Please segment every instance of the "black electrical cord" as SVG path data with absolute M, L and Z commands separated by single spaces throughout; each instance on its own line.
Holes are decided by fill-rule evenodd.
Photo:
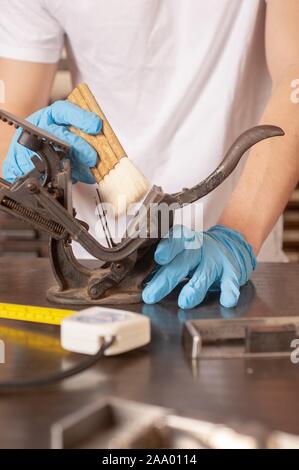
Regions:
M 104 341 L 96 354 L 88 358 L 77 365 L 68 369 L 64 371 L 58 372 L 44 376 L 35 379 L 21 380 L 17 380 L 9 382 L 0 382 L 0 391 L 7 391 L 11 390 L 15 391 L 19 391 L 31 388 L 41 387 L 50 385 L 69 378 L 74 376 L 86 370 L 91 367 L 95 364 L 103 357 L 105 352 L 114 342 L 115 338 L 114 337 L 108 341 Z

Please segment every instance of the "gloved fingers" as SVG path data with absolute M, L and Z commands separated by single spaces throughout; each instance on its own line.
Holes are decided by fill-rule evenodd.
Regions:
M 175 225 L 170 231 L 168 235 L 165 238 L 161 240 L 156 250 L 154 258 L 157 263 L 161 265 L 166 265 L 172 261 L 177 255 L 185 250 L 193 250 L 195 256 L 195 250 L 200 249 L 202 243 L 202 239 L 200 242 L 200 234 L 196 233 L 190 229 L 184 226 L 180 225 Z
M 183 252 L 176 257 L 172 262 L 165 266 L 162 266 L 150 281 L 143 291 L 142 296 L 144 302 L 148 304 L 152 304 L 158 302 L 168 295 L 190 272 L 190 260 L 185 258 L 187 253 Z
M 95 166 L 97 162 L 97 154 L 95 150 L 82 138 L 73 133 L 64 127 L 53 124 L 48 127 L 48 131 L 67 143 L 72 146 L 71 153 L 71 160 L 74 160 L 74 167 L 77 162 L 81 164 L 91 168 Z
M 22 176 L 28 173 L 33 169 L 33 165 L 31 159 L 33 152 L 23 147 L 19 144 L 14 139 L 9 150 L 8 155 L 6 159 L 3 164 L 3 175 L 5 180 L 12 183 L 17 179 Z
M 34 166 L 31 160 L 34 154 L 35 153 L 24 147 L 17 143 L 15 147 L 14 153 L 15 155 L 16 166 L 19 170 L 21 175 L 24 175 L 30 172 L 34 167 Z
M 69 126 L 73 126 L 89 134 L 98 134 L 102 129 L 102 120 L 94 113 L 84 110 L 70 102 L 66 101 L 57 101 L 47 108 L 54 122 L 59 125 Z
M 232 271 L 224 272 L 221 280 L 220 287 L 221 289 L 220 302 L 222 306 L 227 308 L 231 308 L 236 306 L 238 302 L 240 294 L 240 286 L 236 274 Z
M 79 163 L 77 163 L 72 169 L 72 176 L 73 184 L 74 184 L 80 181 L 81 182 L 87 184 L 95 184 L 96 182 L 94 177 L 89 167 L 86 166 Z
M 180 308 L 184 309 L 188 309 L 193 308 L 201 303 L 204 299 L 209 289 L 217 279 L 218 275 L 218 271 L 217 267 L 212 259 L 205 257 L 199 265 L 189 282 L 184 286 L 179 296 L 178 300 L 178 304 Z
M 8 160 L 6 159 L 3 164 L 3 176 L 6 181 L 10 183 L 14 183 L 18 178 L 24 175 L 24 174 L 19 167 L 14 161 Z

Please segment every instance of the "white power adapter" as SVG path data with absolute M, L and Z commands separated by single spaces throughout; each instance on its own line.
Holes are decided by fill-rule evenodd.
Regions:
M 111 345 L 104 353 L 107 356 L 120 354 L 137 348 L 145 345 L 150 342 L 150 322 L 148 318 L 140 314 L 137 314 L 123 310 L 95 306 L 78 312 L 63 319 L 61 325 L 61 344 L 64 349 L 74 352 L 91 355 L 95 355 L 98 351 L 103 343 L 115 338 Z

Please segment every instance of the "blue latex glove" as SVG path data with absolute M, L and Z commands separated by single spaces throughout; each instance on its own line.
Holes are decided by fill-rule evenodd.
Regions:
M 237 304 L 240 293 L 240 287 L 247 282 L 256 266 L 256 260 L 251 247 L 239 233 L 223 226 L 217 225 L 205 232 L 195 232 L 183 226 L 177 225 L 170 232 L 169 237 L 162 240 L 159 244 L 155 253 L 155 261 L 161 266 L 147 285 L 142 293 L 144 302 L 150 304 L 158 302 L 170 293 L 184 278 L 189 277 L 189 281 L 181 290 L 178 301 L 179 307 L 186 309 L 195 307 L 203 301 L 208 291 L 213 290 L 221 290 L 220 302 L 223 307 L 233 307 Z
M 80 181 L 89 184 L 93 184 L 95 180 L 89 168 L 95 166 L 97 160 L 97 156 L 96 152 L 85 140 L 71 132 L 68 128 L 71 126 L 78 128 L 88 134 L 96 134 L 100 132 L 102 128 L 102 121 L 96 114 L 88 112 L 69 102 L 65 101 L 57 101 L 54 104 L 35 113 L 28 118 L 29 122 L 49 132 L 60 139 L 71 145 L 70 157 L 71 161 L 73 183 Z M 3 171 L 4 177 L 8 182 L 13 182 L 19 177 L 30 172 L 33 168 L 31 158 L 35 153 L 17 143 L 17 141 L 22 130 L 18 129 L 16 132 L 3 165 Z

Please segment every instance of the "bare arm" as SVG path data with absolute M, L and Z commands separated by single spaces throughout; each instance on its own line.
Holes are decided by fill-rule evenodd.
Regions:
M 5 91 L 5 102 L 0 104 L 1 108 L 9 111 L 21 117 L 25 117 L 31 114 L 35 111 L 47 105 L 49 100 L 51 90 L 57 67 L 57 64 L 45 64 L 26 62 L 0 58 L 0 80 L 3 80 Z M 2 169 L 2 164 L 7 152 L 14 130 L 0 122 L 0 164 Z
M 264 112 L 261 123 L 277 125 L 285 131 L 285 137 L 278 137 L 261 142 L 252 149 L 242 175 L 221 217 L 219 222 L 242 233 L 257 254 L 283 210 L 299 178 L 299 105 L 291 102 L 291 82 L 299 77 L 299 0 L 268 0 L 267 5 L 266 34 L 266 50 L 268 65 L 272 80 L 272 94 Z

